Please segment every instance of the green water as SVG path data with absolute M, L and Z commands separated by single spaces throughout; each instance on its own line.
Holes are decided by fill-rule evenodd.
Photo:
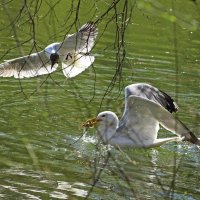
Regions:
M 94 129 L 89 130 L 83 139 L 77 140 L 83 133 L 80 124 L 87 119 L 95 116 L 99 111 L 111 110 L 121 116 L 123 109 L 124 87 L 129 84 L 140 82 L 149 83 L 167 92 L 177 101 L 180 108 L 178 116 L 194 133 L 200 137 L 199 114 L 200 84 L 199 80 L 200 74 L 200 33 L 199 29 L 200 15 L 200 2 L 185 1 L 136 1 L 129 1 L 128 14 L 132 4 L 133 8 L 129 24 L 125 34 L 126 59 L 119 76 L 116 76 L 116 50 L 115 46 L 116 32 L 115 17 L 108 25 L 107 29 L 105 29 L 107 23 L 113 15 L 114 11 L 109 12 L 98 24 L 99 34 L 97 42 L 93 52 L 96 58 L 94 65 L 76 78 L 67 81 L 60 69 L 50 76 L 43 76 L 35 78 L 20 80 L 12 78 L 0 78 L 0 199 L 83 199 L 87 197 L 93 199 L 200 199 L 200 150 L 196 147 L 187 143 L 171 143 L 155 149 L 130 149 L 118 150 L 98 144 Z M 34 43 L 33 35 L 35 39 L 37 50 L 41 50 L 51 43 L 57 41 L 61 41 L 68 32 L 72 33 L 76 30 L 75 26 L 69 27 L 73 22 L 76 16 L 78 1 L 28 1 L 27 7 L 22 5 L 22 1 L 1 1 L 0 18 L 0 55 L 1 61 L 30 53 Z M 95 21 L 108 9 L 112 1 L 81 1 L 78 18 L 81 25 L 90 20 Z M 121 12 L 126 1 L 120 1 L 116 11 Z M 166 131 L 161 129 L 161 136 L 171 135 Z M 35 11 L 34 27 L 31 22 Z M 119 14 L 118 18 L 120 23 L 121 16 Z M 22 12 L 20 16 L 19 12 L 20 8 Z M 116 81 L 110 82 L 116 77 Z

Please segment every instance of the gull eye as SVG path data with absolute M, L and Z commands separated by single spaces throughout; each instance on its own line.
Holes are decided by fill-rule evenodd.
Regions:
M 105 114 L 101 116 L 103 117 L 107 116 L 105 115 Z

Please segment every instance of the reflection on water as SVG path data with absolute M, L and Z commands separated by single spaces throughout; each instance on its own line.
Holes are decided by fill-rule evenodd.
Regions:
M 52 174 L 44 174 L 40 173 L 36 174 L 36 172 L 29 170 L 31 171 L 26 171 L 18 169 L 19 170 L 13 169 L 8 170 L 2 171 L 1 175 L 4 174 L 9 174 L 9 178 L 0 184 L 2 196 L 9 197 L 9 195 L 4 195 L 4 193 L 8 194 L 14 192 L 13 196 L 24 198 L 33 199 L 43 199 L 45 196 L 50 198 L 51 197 L 57 199 L 70 199 L 70 196 L 77 196 L 84 197 L 87 195 L 87 191 L 83 189 L 86 185 L 83 183 L 76 182 L 71 184 L 68 182 L 62 181 L 58 181 L 56 182 L 50 179 L 51 175 Z M 61 176 L 61 174 L 54 174 L 54 176 Z M 30 179 L 26 182 L 22 182 L 26 179 Z M 29 180 L 32 179 L 31 181 Z
M 73 185 L 68 184 L 70 183 L 64 182 L 58 182 L 58 186 L 57 189 L 59 190 L 63 190 L 71 192 L 76 196 L 85 197 L 87 195 L 87 191 L 84 191 L 86 190 L 75 188 L 78 187 L 82 187 L 86 186 L 86 185 L 82 183 L 78 183 L 77 181 L 77 183 L 73 183 Z
M 5 199 L 83 199 L 87 197 L 91 199 L 166 199 L 200 199 L 199 179 L 200 159 L 200 152 L 198 148 L 185 142 L 167 144 L 160 148 L 152 149 L 118 149 L 101 145 L 95 135 L 95 130 L 91 129 L 81 138 L 83 131 L 79 126 L 87 119 L 93 117 L 100 111 L 111 110 L 117 113 L 120 118 L 123 111 L 123 87 L 129 84 L 139 82 L 147 82 L 165 91 L 175 98 L 179 105 L 180 109 L 178 116 L 193 131 L 199 136 L 199 121 L 199 56 L 200 52 L 199 43 L 199 32 L 191 31 L 182 26 L 189 18 L 185 17 L 192 13 L 197 18 L 200 3 L 195 6 L 192 2 L 184 0 L 184 3 L 176 2 L 177 6 L 185 10 L 186 14 L 182 19 L 188 19 L 177 26 L 178 57 L 179 73 L 176 75 L 173 25 L 163 17 L 154 16 L 159 13 L 151 13 L 145 14 L 145 10 L 134 8 L 133 21 L 129 26 L 125 36 L 126 46 L 126 63 L 122 70 L 121 81 L 116 80 L 107 94 L 105 93 L 116 71 L 116 53 L 113 49 L 113 39 L 116 33 L 111 30 L 113 23 L 104 33 L 94 48 L 96 59 L 93 67 L 87 70 L 77 78 L 67 81 L 59 70 L 47 79 L 43 76 L 37 78 L 18 80 L 11 78 L 0 78 L 0 181 L 0 198 Z M 42 49 L 51 39 L 60 41 L 61 35 L 64 34 L 63 27 L 53 18 L 49 21 L 41 14 L 45 22 L 36 24 L 40 32 L 36 35 Z M 15 47 L 15 37 L 10 37 L 7 29 L 1 30 L 0 57 L 11 47 Z M 13 49 L 6 54 L 6 59 L 19 55 L 18 49 Z M 26 38 L 30 30 L 25 28 L 18 39 Z M 23 48 L 27 53 L 31 47 L 31 43 L 25 43 Z M 59 20 L 66 17 L 64 12 L 57 12 Z M 2 22 L 6 21 L 8 16 L 1 10 Z M 88 15 L 83 14 L 80 19 L 88 22 Z M 99 30 L 101 35 L 105 21 L 99 24 Z M 166 136 L 167 132 L 162 130 L 160 136 Z M 58 5 L 59 9 L 63 9 L 64 3 Z M 15 7 L 9 7 L 13 10 L 17 9 L 17 2 Z M 166 1 L 166 9 L 170 7 Z M 46 10 L 43 4 L 41 9 Z

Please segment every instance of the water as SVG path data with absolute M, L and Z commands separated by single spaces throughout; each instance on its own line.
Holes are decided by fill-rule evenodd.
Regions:
M 199 178 L 200 161 L 199 150 L 195 146 L 187 143 L 171 143 L 155 149 L 125 149 L 119 150 L 99 144 L 95 136 L 95 130 L 91 129 L 79 141 L 79 137 L 83 134 L 80 124 L 87 119 L 94 116 L 101 110 L 112 110 L 120 116 L 123 111 L 123 88 L 128 84 L 140 82 L 147 82 L 165 91 L 175 98 L 179 105 L 180 109 L 178 116 L 193 131 L 199 136 L 199 77 L 200 73 L 199 64 L 200 42 L 199 27 L 196 23 L 199 19 L 199 4 L 195 4 L 191 1 L 184 0 L 184 2 L 176 2 L 174 6 L 177 19 L 176 27 L 170 22 L 172 2 L 159 2 L 144 4 L 141 0 L 133 10 L 132 19 L 125 36 L 126 52 L 126 63 L 123 67 L 121 78 L 112 84 L 106 95 L 105 94 L 116 71 L 116 52 L 113 48 L 115 36 L 114 23 L 109 24 L 103 35 L 101 35 L 111 13 L 102 20 L 99 25 L 99 38 L 93 52 L 96 57 L 94 66 L 72 80 L 66 80 L 61 71 L 54 72 L 51 77 L 43 76 L 36 78 L 17 80 L 13 78 L 0 78 L 0 122 L 1 126 L 0 131 L 1 144 L 0 149 L 0 199 L 83 199 L 87 197 L 93 199 L 192 199 L 200 199 Z M 20 56 L 23 51 L 28 55 L 33 45 L 33 39 L 27 42 L 33 35 L 32 26 L 26 22 L 28 11 L 26 7 L 18 21 L 15 21 L 16 32 L 13 32 L 11 27 L 7 27 L 9 21 L 16 19 L 15 15 L 22 6 L 21 2 L 9 2 L 1 1 L 2 8 L 0 12 L 1 28 L 0 54 L 1 60 Z M 72 23 L 75 16 L 74 12 L 65 24 L 71 5 L 75 8 L 78 2 L 62 1 L 53 7 L 53 0 L 50 5 L 42 1 L 41 6 L 32 3 L 32 6 L 28 5 L 32 14 L 37 5 L 38 10 L 35 20 L 35 34 L 38 49 L 43 49 L 48 43 L 61 40 L 69 29 L 68 24 Z M 88 0 L 81 7 L 79 16 L 81 25 L 91 19 L 95 20 L 110 6 L 103 2 L 92 3 Z M 168 132 L 161 129 L 161 136 L 166 136 Z M 120 10 L 122 6 L 122 1 L 118 8 Z M 75 32 L 74 28 L 69 32 Z M 19 45 L 24 41 L 24 45 Z

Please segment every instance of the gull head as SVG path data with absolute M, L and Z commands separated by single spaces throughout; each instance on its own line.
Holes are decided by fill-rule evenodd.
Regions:
M 96 119 L 98 122 L 98 124 L 97 129 L 98 133 L 103 140 L 104 142 L 108 143 L 108 142 L 116 133 L 116 129 L 117 131 L 119 121 L 118 118 L 115 113 L 114 113 L 110 111 L 106 111 L 99 113 L 96 118 Z
M 54 65 L 57 64 L 58 64 L 59 60 L 59 55 L 56 53 L 52 53 L 51 55 L 50 53 L 51 67 L 52 69 Z
M 116 114 L 110 111 L 106 111 L 99 113 L 96 118 L 93 118 L 88 120 L 82 124 L 82 127 L 86 129 L 94 127 L 96 124 L 97 130 L 97 131 L 104 142 L 108 143 L 108 142 L 115 134 L 118 127 L 119 120 Z
M 96 118 L 99 123 L 99 127 L 102 127 L 107 128 L 112 127 L 113 129 L 117 129 L 118 125 L 118 118 L 115 113 L 114 113 L 110 111 L 105 111 L 100 113 L 99 113 Z
M 116 130 L 118 127 L 118 118 L 115 113 L 114 113 L 110 111 L 105 111 L 100 113 L 99 113 L 96 118 L 93 118 L 88 120 L 82 124 L 82 127 L 89 128 L 91 128 L 95 126 L 96 125 L 99 130 L 104 129 L 106 129 L 111 128 Z
M 49 45 L 45 48 L 45 52 L 48 58 L 50 59 L 51 63 L 51 67 L 52 69 L 55 64 L 58 64 L 59 60 L 59 51 L 58 53 L 59 47 L 59 43 L 54 43 Z

